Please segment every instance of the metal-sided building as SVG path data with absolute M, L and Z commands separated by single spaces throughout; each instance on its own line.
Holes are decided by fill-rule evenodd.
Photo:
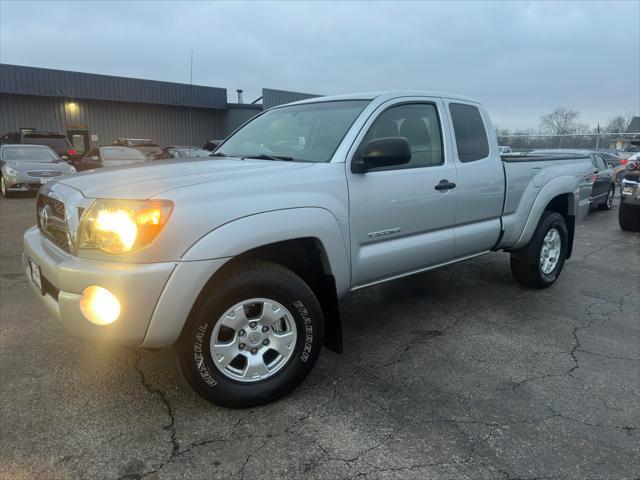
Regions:
M 0 64 L 0 135 L 23 128 L 65 133 L 78 152 L 86 151 L 92 146 L 110 144 L 116 137 L 149 138 L 159 145 L 204 145 L 208 140 L 223 138 L 244 122 L 262 111 L 263 104 L 249 104 L 227 103 L 227 90 L 222 88 L 65 71 L 4 64 Z M 264 89 L 262 99 L 265 108 L 315 96 L 308 94 L 268 89 Z

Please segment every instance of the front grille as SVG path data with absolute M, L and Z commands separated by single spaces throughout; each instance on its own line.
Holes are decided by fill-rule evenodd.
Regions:
M 62 172 L 60 171 L 44 170 L 38 170 L 36 171 L 28 171 L 27 174 L 32 177 L 54 177 L 61 176 Z
M 37 198 L 37 208 L 36 210 L 37 224 L 40 231 L 48 240 L 61 249 L 68 253 L 71 253 L 67 234 L 65 216 L 65 208 L 62 202 L 42 194 L 39 194 Z

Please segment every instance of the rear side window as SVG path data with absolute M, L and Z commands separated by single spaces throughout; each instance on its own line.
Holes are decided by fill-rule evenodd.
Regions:
M 456 141 L 458 157 L 463 162 L 470 162 L 485 158 L 489 155 L 489 146 L 487 136 L 481 116 L 477 107 L 465 104 L 451 103 L 449 105 Z

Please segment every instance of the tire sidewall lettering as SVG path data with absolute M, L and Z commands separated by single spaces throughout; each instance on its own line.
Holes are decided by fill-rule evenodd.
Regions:
M 205 359 L 206 352 L 203 350 L 203 345 L 207 335 L 208 322 L 203 324 L 199 325 L 195 334 L 195 340 L 193 346 L 194 360 L 196 369 L 201 378 L 208 386 L 213 387 L 218 384 L 211 374 L 210 370 L 207 367 Z
M 308 311 L 302 301 L 298 300 L 293 302 L 293 304 L 302 319 L 304 330 L 303 329 L 304 343 L 301 350 L 300 359 L 303 362 L 307 363 L 313 347 L 313 328 L 311 319 Z

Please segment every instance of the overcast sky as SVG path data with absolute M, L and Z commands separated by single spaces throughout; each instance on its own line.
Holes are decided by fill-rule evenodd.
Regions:
M 194 52 L 194 84 L 227 87 L 233 100 L 236 88 L 244 88 L 246 102 L 257 98 L 262 87 L 326 94 L 391 89 L 424 89 L 452 92 L 474 97 L 486 104 L 499 128 L 537 128 L 540 116 L 559 106 L 577 109 L 588 124 L 604 123 L 615 114 L 640 112 L 640 1 L 530 2 L 404 2 L 283 3 L 154 2 L 37 2 L 0 0 L 0 61 L 6 63 L 180 82 L 189 82 L 189 55 Z

